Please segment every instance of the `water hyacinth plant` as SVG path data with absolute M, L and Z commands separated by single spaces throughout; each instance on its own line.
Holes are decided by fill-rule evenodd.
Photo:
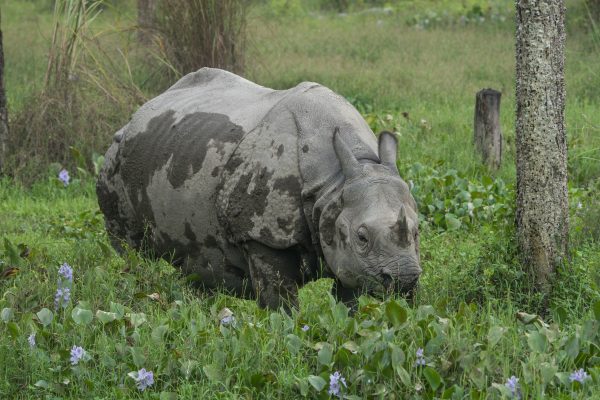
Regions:
M 68 171 L 64 169 L 63 169 L 59 172 L 58 177 L 58 179 L 63 183 L 65 187 L 69 185 L 70 179 L 70 177 Z
M 424 351 L 422 348 L 418 348 L 416 352 L 416 357 L 415 366 L 424 366 L 426 363 L 426 361 L 424 357 Z
M 509 391 L 512 398 L 519 399 L 521 398 L 521 394 L 519 384 L 519 379 L 513 375 L 509 378 L 505 384 L 505 386 Z
M 59 278 L 58 279 L 54 302 L 55 306 L 55 310 L 57 310 L 61 307 L 66 308 L 70 301 L 71 297 L 71 291 L 73 284 L 73 270 L 71 266 L 67 263 L 63 263 L 60 267 L 58 271 Z
M 328 394 L 342 398 L 342 387 L 347 388 L 346 380 L 339 371 L 335 371 L 334 373 L 330 375 L 329 389 Z
M 34 348 L 36 345 L 36 333 L 34 332 L 28 336 L 27 340 L 30 347 L 30 348 Z
M 134 371 L 127 374 L 136 382 L 136 387 L 141 391 L 145 391 L 146 389 L 154 384 L 154 375 L 152 371 L 148 371 L 144 368 L 142 368 L 138 371 Z
M 570 383 L 571 382 L 578 382 L 582 384 L 586 382 L 590 377 L 584 369 L 580 369 L 575 371 L 569 376 Z
M 71 365 L 77 365 L 84 357 L 86 353 L 84 349 L 80 346 L 78 346 L 74 345 L 71 350 L 70 353 L 70 361 Z

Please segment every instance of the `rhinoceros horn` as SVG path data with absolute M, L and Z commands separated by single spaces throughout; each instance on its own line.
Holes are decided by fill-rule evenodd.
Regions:
M 406 213 L 404 205 L 402 205 L 398 214 L 397 223 L 396 223 L 398 230 L 400 244 L 404 247 L 408 246 L 409 242 L 409 232 Z
M 356 176 L 360 171 L 360 165 L 350 148 L 344 141 L 341 136 L 339 129 L 337 126 L 334 131 L 333 140 L 333 144 L 335 152 L 340 163 L 344 174 L 346 179 L 348 180 Z
M 399 174 L 396 163 L 397 151 L 397 140 L 394 134 L 387 131 L 380 132 L 378 147 L 379 147 L 379 156 L 382 164 L 389 168 L 397 174 Z

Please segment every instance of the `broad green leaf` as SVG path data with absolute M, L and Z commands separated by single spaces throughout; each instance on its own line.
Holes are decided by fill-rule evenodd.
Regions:
M 393 325 L 397 327 L 403 324 L 407 319 L 407 312 L 400 304 L 393 300 L 390 300 L 385 307 L 385 314 L 387 318 Z
M 177 400 L 178 396 L 177 393 L 173 392 L 168 392 L 164 391 L 160 393 L 160 395 L 159 400 Z
M 48 309 L 47 308 L 43 308 L 43 309 L 36 313 L 36 315 L 43 326 L 47 326 L 51 324 L 54 316 L 52 312 Z
M 110 304 L 110 312 L 114 313 L 117 317 L 117 319 L 121 319 L 124 317 L 125 313 L 125 306 L 124 306 L 118 303 L 112 302 Z
M 539 316 L 534 314 L 530 314 L 523 312 L 517 312 L 516 316 L 524 325 L 530 324 L 539 319 Z
M 399 346 L 395 345 L 391 345 L 392 350 L 391 353 L 391 360 L 393 368 L 396 369 L 399 367 L 402 367 L 405 361 L 405 355 L 403 351 Z
M 321 377 L 319 376 L 311 375 L 308 377 L 308 381 L 313 388 L 318 392 L 322 391 L 326 384 L 326 381 Z
M 405 386 L 410 387 L 411 385 L 411 381 L 410 374 L 401 366 L 394 368 L 396 373 L 397 374 L 401 381 Z
M 426 379 L 433 390 L 434 391 L 436 391 L 440 386 L 442 382 L 442 378 L 441 377 L 436 370 L 428 366 L 424 369 L 423 373 L 424 373 Z
M 338 366 L 342 367 L 346 367 L 350 364 L 353 357 L 352 353 L 348 350 L 344 348 L 339 348 L 334 357 L 334 361 Z
M 547 362 L 544 362 L 540 364 L 540 370 L 542 378 L 544 384 L 548 384 L 553 378 L 557 372 L 558 371 L 558 367 Z
M 353 341 L 348 341 L 343 344 L 342 343 L 342 348 L 344 348 L 351 352 L 351 353 L 356 354 L 359 350 L 359 346 Z
M 487 338 L 489 347 L 492 348 L 498 343 L 504 334 L 507 330 L 506 328 L 498 326 L 491 326 L 488 332 Z
M 131 324 L 136 328 L 140 326 L 147 321 L 146 316 L 144 313 L 130 313 L 129 316 Z
M 44 380 L 38 380 L 34 385 L 34 386 L 45 389 L 48 389 L 50 386 L 48 382 Z
M 160 325 L 158 326 L 152 330 L 151 337 L 154 342 L 154 343 L 158 344 L 162 342 L 167 332 L 169 327 L 166 325 Z
M 134 364 L 136 365 L 136 367 L 140 368 L 144 366 L 146 360 L 146 356 L 144 355 L 143 350 L 139 347 L 131 347 L 130 350 Z
M 422 305 L 418 307 L 416 314 L 416 319 L 419 321 L 427 319 L 430 315 L 436 315 L 436 312 L 434 307 L 430 305 Z
M 93 318 L 93 314 L 92 311 L 84 309 L 77 307 L 76 307 L 71 311 L 71 316 L 74 322 L 79 325 L 86 325 L 92 322 Z
M 448 214 L 445 214 L 445 220 L 447 228 L 450 231 L 457 230 L 461 227 L 462 223 L 456 216 L 450 213 L 446 213 Z
M 185 360 L 187 361 L 182 361 L 181 364 L 180 371 L 186 380 L 190 378 L 192 374 L 198 363 L 197 361 L 193 360 Z
M 108 312 L 100 310 L 99 309 L 96 313 L 96 318 L 101 321 L 102 324 L 106 324 L 115 321 L 117 318 L 117 314 L 116 314 L 112 312 Z
M 571 359 L 575 359 L 579 353 L 579 341 L 577 337 L 573 335 L 565 344 L 565 350 L 567 354 Z
M 18 338 L 20 335 L 20 331 L 19 326 L 14 322 L 12 321 L 7 323 L 7 328 L 9 332 L 14 339 Z
M 294 355 L 298 353 L 302 347 L 303 345 L 302 341 L 301 340 L 297 335 L 293 334 L 288 334 L 285 341 L 286 345 L 287 348 L 290 353 Z
M 309 387 L 308 380 L 304 379 L 297 379 L 297 381 L 296 383 L 300 391 L 300 393 L 302 397 L 306 397 L 307 396 L 309 391 Z
M 203 367 L 203 371 L 209 380 L 214 382 L 218 382 L 222 381 L 222 372 L 221 368 L 216 365 L 212 364 L 208 364 Z
M 333 350 L 332 346 L 328 343 L 325 343 L 322 348 L 318 351 L 318 354 L 317 359 L 320 365 L 324 365 L 327 366 L 331 363 L 333 355 Z
M 528 344 L 532 351 L 540 353 L 544 353 L 546 351 L 547 343 L 545 336 L 544 336 L 538 332 L 532 332 L 527 335 L 527 340 Z
M 13 308 L 3 308 L 0 314 L 0 318 L 1 318 L 3 322 L 7 323 L 12 320 L 14 316 L 14 311 L 11 309 Z

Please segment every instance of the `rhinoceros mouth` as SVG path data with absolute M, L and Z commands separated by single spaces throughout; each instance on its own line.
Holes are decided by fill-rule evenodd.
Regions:
M 402 296 L 411 295 L 416 287 L 421 273 L 419 268 L 418 272 L 413 272 L 397 275 L 393 277 L 390 274 L 384 273 L 377 277 L 373 277 L 367 280 L 365 287 L 367 293 L 376 297 L 382 298 L 394 294 L 398 294 Z

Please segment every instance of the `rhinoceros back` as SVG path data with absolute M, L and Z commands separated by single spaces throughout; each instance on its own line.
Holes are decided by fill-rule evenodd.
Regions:
M 218 221 L 214 204 L 217 189 L 221 182 L 221 172 L 235 149 L 247 133 L 252 130 L 281 97 L 281 93 L 254 84 L 242 78 L 224 71 L 206 68 L 183 78 L 164 93 L 142 106 L 129 123 L 118 132 L 106 156 L 106 161 L 98 181 L 97 189 L 100 206 L 105 215 L 107 228 L 117 249 L 123 241 L 135 249 L 145 248 L 160 256 L 171 253 L 175 261 L 184 262 L 183 257 L 202 258 L 213 264 L 224 257 L 223 252 L 227 247 L 223 230 Z

